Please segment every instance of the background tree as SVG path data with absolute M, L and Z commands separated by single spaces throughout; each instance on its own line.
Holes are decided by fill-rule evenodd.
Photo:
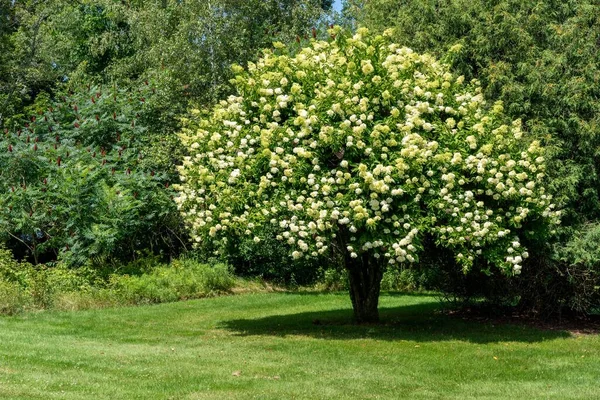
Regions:
M 91 79 L 96 82 L 116 82 L 121 85 L 158 75 L 165 80 L 159 84 L 167 97 L 164 102 L 171 106 L 165 112 L 175 114 L 184 110 L 189 100 L 205 103 L 213 101 L 229 90 L 230 66 L 232 62 L 243 63 L 256 57 L 260 49 L 269 47 L 275 36 L 292 40 L 298 35 L 305 35 L 330 5 L 329 1 L 311 0 L 283 1 L 279 0 L 241 2 L 236 0 L 186 1 L 164 0 L 118 2 L 110 0 L 72 2 L 63 0 L 38 1 L 34 0 L 14 1 L 3 0 L 3 12 L 12 23 L 3 25 L 4 36 L 11 44 L 11 51 L 6 54 L 10 91 L 11 102 L 20 100 L 23 105 L 31 104 L 39 92 L 48 91 L 65 82 L 86 83 Z M 8 88 L 3 90 L 5 97 L 9 96 Z M 23 116 L 16 107 L 17 118 Z
M 6 121 L 20 109 L 22 100 L 25 94 L 20 81 L 16 79 L 17 67 L 14 57 L 14 45 L 12 36 L 15 32 L 18 26 L 16 20 L 14 3 L 9 0 L 1 0 L 0 3 L 0 128 L 4 127 Z
M 520 239 L 542 236 L 549 222 L 556 222 L 556 213 L 544 188 L 544 153 L 538 142 L 524 138 L 520 120 L 505 126 L 502 106 L 498 103 L 487 113 L 478 85 L 464 85 L 464 77 L 452 76 L 447 65 L 391 43 L 389 35 L 371 36 L 363 27 L 351 38 L 338 27 L 329 31 L 335 41 L 315 41 L 292 57 L 281 42 L 275 45 L 280 54 L 266 53 L 256 64 L 250 64 L 247 72 L 236 66 L 237 94 L 221 102 L 209 113 L 194 112 L 181 136 L 190 153 L 179 168 L 182 180 L 176 200 L 197 244 L 208 241 L 222 245 L 225 251 L 231 238 L 244 235 L 260 245 L 260 227 L 269 226 L 279 230 L 278 239 L 289 246 L 294 259 L 330 254 L 341 259 L 348 272 L 355 319 L 359 322 L 377 321 L 380 284 L 385 267 L 417 261 L 427 237 L 449 250 L 462 270 L 498 268 L 508 275 L 519 274 L 528 254 Z

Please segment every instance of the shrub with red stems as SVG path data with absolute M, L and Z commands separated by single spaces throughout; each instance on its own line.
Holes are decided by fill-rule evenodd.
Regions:
M 152 250 L 166 254 L 175 252 L 183 246 L 180 219 L 173 201 L 170 184 L 176 177 L 172 153 L 164 144 L 165 132 L 153 132 L 145 121 L 151 120 L 152 82 L 127 90 L 115 87 L 100 89 L 91 85 L 55 97 L 51 107 L 44 107 L 39 116 L 31 115 L 23 122 L 22 129 L 5 129 L 0 138 L 0 241 L 5 242 L 14 252 L 35 262 L 59 259 L 73 266 L 134 258 L 137 253 Z

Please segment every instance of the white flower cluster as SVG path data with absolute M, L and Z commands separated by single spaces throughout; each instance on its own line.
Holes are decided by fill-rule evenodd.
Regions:
M 512 273 L 519 273 L 527 253 L 517 237 L 530 221 L 545 222 L 535 226 L 547 226 L 558 222 L 558 214 L 543 186 L 545 162 L 539 143 L 525 140 L 520 121 L 504 126 L 501 103 L 487 111 L 477 81 L 465 86 L 464 77 L 454 77 L 445 65 L 430 57 L 390 43 L 387 36 L 371 36 L 365 28 L 348 38 L 337 26 L 332 33 L 338 37 L 332 42 L 316 41 L 292 57 L 278 43 L 279 54 L 267 53 L 246 72 L 236 66 L 238 95 L 221 102 L 207 115 L 195 111 L 180 136 L 190 152 L 179 169 L 181 179 L 176 200 L 196 242 L 225 240 L 232 235 L 248 235 L 260 243 L 261 227 L 270 224 L 280 232 L 276 238 L 291 247 L 293 258 L 322 255 L 336 247 L 354 259 L 365 254 L 392 264 L 417 261 L 424 235 L 434 235 L 439 245 L 452 249 L 465 270 L 480 256 Z

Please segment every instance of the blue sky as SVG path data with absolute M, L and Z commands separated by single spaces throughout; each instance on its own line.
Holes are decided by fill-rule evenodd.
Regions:
M 335 0 L 333 4 L 334 9 L 338 11 L 341 11 L 342 5 L 342 0 Z

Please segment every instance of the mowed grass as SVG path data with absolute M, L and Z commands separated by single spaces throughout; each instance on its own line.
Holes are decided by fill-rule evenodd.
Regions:
M 435 297 L 414 295 L 383 295 L 381 302 L 383 324 L 378 326 L 355 326 L 350 323 L 351 312 L 347 294 L 285 293 L 265 293 L 231 296 L 153 306 L 71 312 L 46 312 L 0 319 L 0 399 L 385 399 L 600 399 L 600 338 L 596 335 L 573 335 L 558 331 L 544 331 L 521 326 L 471 322 L 439 314 Z

